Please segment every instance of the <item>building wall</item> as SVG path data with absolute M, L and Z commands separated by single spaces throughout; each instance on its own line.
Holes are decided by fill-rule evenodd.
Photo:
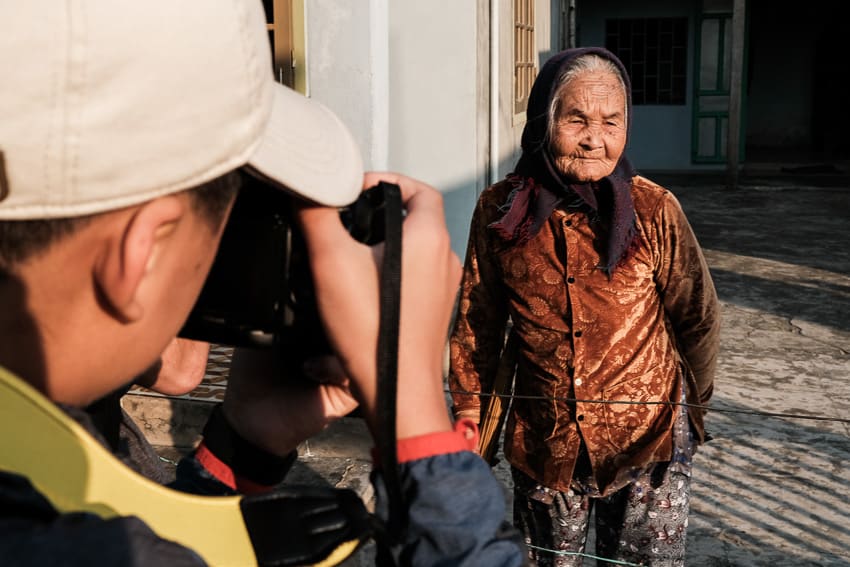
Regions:
M 307 95 L 330 107 L 351 130 L 361 149 L 366 166 L 371 168 L 382 151 L 382 136 L 374 130 L 374 124 L 380 121 L 379 114 L 385 110 L 376 106 L 378 89 L 382 86 L 376 83 L 376 72 L 381 66 L 382 53 L 376 53 L 372 41 L 373 34 L 382 34 L 381 29 L 373 30 L 377 20 L 375 15 L 380 9 L 380 3 L 373 0 L 352 0 L 348 2 L 340 2 L 333 0 L 311 0 L 305 3 L 305 24 L 307 79 Z
M 490 104 L 479 92 L 479 34 L 476 1 L 432 0 L 425 2 L 414 0 L 311 0 L 305 4 L 308 81 L 308 95 L 327 105 L 348 125 L 361 148 L 365 168 L 398 171 L 427 182 L 444 192 L 447 218 L 454 247 L 460 254 L 465 246 L 468 221 L 485 174 L 486 136 L 482 141 L 478 120 Z
M 390 73 L 389 106 L 389 168 L 416 177 L 440 189 L 444 193 L 446 217 L 455 251 L 462 256 L 466 241 L 468 221 L 483 174 L 481 145 L 487 142 L 479 137 L 478 114 L 487 109 L 486 102 L 478 97 L 478 46 L 480 40 L 477 19 L 477 2 L 450 0 L 391 0 L 389 15 L 389 63 Z
M 499 162 L 497 179 L 501 179 L 513 169 L 521 153 L 521 136 L 526 120 L 525 113 L 515 114 L 513 110 L 513 38 L 514 32 L 513 9 L 513 0 L 501 0 L 500 5 L 500 22 L 499 69 L 500 77 L 499 84 L 500 94 L 499 117 Z M 562 28 L 562 7 L 566 0 L 535 0 L 535 36 L 537 55 L 537 70 L 552 56 L 563 49 Z
M 467 243 L 469 223 L 478 195 L 493 180 L 501 179 L 516 163 L 525 116 L 513 114 L 513 0 L 353 0 L 341 3 L 335 0 L 312 0 L 305 2 L 307 86 L 308 95 L 328 105 L 350 127 L 362 150 L 366 167 L 399 171 L 437 187 L 444 195 L 447 222 L 454 250 L 463 258 Z M 561 0 L 535 0 L 538 51 L 544 59 L 559 49 Z M 495 131 L 491 122 L 491 17 L 494 6 L 497 12 L 498 56 Z
M 521 153 L 520 142 L 525 120 L 525 113 L 515 114 L 513 106 L 513 77 L 514 31 L 513 0 L 478 0 L 477 20 L 478 24 L 478 94 L 476 107 L 478 114 L 479 173 L 475 186 L 462 188 L 459 194 L 447 194 L 447 204 L 458 205 L 448 218 L 455 250 L 464 257 L 471 215 L 480 192 L 490 184 L 500 180 L 513 169 Z M 562 0 L 535 0 L 535 36 L 539 67 L 542 62 L 561 49 L 561 22 L 560 13 Z M 491 60 L 490 41 L 496 41 L 496 61 Z M 494 68 L 496 74 L 495 81 L 491 81 Z M 495 110 L 489 105 L 495 103 Z
M 307 94 L 331 107 L 350 128 L 362 149 L 366 168 L 398 170 L 428 182 L 443 191 L 453 248 L 462 257 L 465 252 L 469 222 L 478 195 L 491 182 L 502 178 L 518 160 L 524 116 L 512 113 L 513 0 L 349 0 L 312 0 L 305 2 Z M 773 10 L 768 0 L 748 0 L 751 6 L 749 87 L 745 109 L 746 146 L 791 146 L 811 143 L 818 108 L 813 102 L 813 48 L 824 25 L 817 16 L 829 4 L 824 0 L 815 0 L 810 10 Z M 648 5 L 625 0 L 577 0 L 578 45 L 604 45 L 604 19 L 614 17 L 684 16 L 689 19 L 688 91 L 685 105 L 642 105 L 633 108 L 632 129 L 627 152 L 638 170 L 674 170 L 723 169 L 724 165 L 696 166 L 690 163 L 696 18 L 701 0 L 660 0 Z M 539 65 L 562 48 L 562 9 L 568 0 L 535 0 Z M 491 113 L 491 18 L 495 14 L 498 27 L 495 117 Z M 835 119 L 822 117 L 821 138 L 836 137 L 837 128 L 826 129 Z M 840 63 L 840 55 L 833 56 L 829 65 Z

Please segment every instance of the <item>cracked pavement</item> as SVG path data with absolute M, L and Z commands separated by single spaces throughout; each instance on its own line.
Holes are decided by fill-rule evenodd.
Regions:
M 807 180 L 787 176 L 773 179 L 748 179 L 737 190 L 673 181 L 666 184 L 680 200 L 705 251 L 723 307 L 723 327 L 717 381 L 706 428 L 715 438 L 699 449 L 695 461 L 687 559 L 689 567 L 738 566 L 850 566 L 850 318 L 850 184 L 818 186 Z M 794 414 L 794 419 L 769 414 Z

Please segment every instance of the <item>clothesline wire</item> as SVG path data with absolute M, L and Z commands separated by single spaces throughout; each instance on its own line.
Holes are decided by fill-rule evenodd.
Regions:
M 557 396 L 541 396 L 474 392 L 446 389 L 446 393 L 454 395 L 465 395 L 478 396 L 483 398 L 498 397 L 509 399 L 545 400 L 552 401 L 562 401 L 570 403 L 580 403 L 640 405 L 657 405 L 680 406 L 706 410 L 712 412 L 732 413 L 766 417 L 822 421 L 850 424 L 850 419 L 816 415 L 799 414 L 779 412 L 768 412 L 757 410 L 748 410 L 679 402 L 665 401 L 604 400 L 592 399 L 581 399 Z
M 526 545 L 529 547 L 537 550 L 551 553 L 555 555 L 572 556 L 579 556 L 616 565 L 620 565 L 630 567 L 643 567 L 639 564 L 624 561 L 608 559 L 587 553 L 555 550 L 542 547 L 535 546 L 527 543 Z

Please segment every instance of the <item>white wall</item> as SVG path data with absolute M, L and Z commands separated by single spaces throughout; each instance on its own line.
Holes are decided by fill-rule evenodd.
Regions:
M 475 202 L 476 188 L 480 178 L 478 153 L 477 116 L 477 48 L 478 42 L 476 1 L 468 0 L 391 0 L 389 14 L 389 167 L 425 181 L 444 192 L 447 219 L 455 251 L 461 256 L 465 248 L 468 220 Z
M 384 168 L 399 171 L 430 183 L 444 193 L 447 220 L 454 250 L 464 258 L 470 218 L 478 196 L 492 178 L 490 163 L 490 20 L 491 0 L 311 0 L 305 3 L 308 95 L 328 105 L 350 127 L 362 150 L 367 168 Z M 501 179 L 517 162 L 524 116 L 514 116 L 512 104 L 513 0 L 495 0 L 499 13 L 497 122 L 495 179 Z M 558 50 L 560 0 L 536 0 L 537 52 L 546 58 Z
M 444 194 L 447 222 L 455 251 L 462 259 L 465 254 L 470 219 L 479 194 L 492 179 L 489 144 L 497 143 L 495 178 L 500 179 L 513 168 L 519 156 L 519 144 L 525 117 L 513 114 L 513 0 L 392 0 L 390 7 L 390 134 L 389 167 L 425 180 L 439 188 Z M 550 55 L 558 50 L 560 0 L 536 0 L 536 33 L 538 52 Z M 490 67 L 491 9 L 495 3 L 498 11 L 498 59 L 497 131 L 494 137 L 490 127 Z
M 367 168 L 384 167 L 386 134 L 376 130 L 375 125 L 385 122 L 382 118 L 386 105 L 378 106 L 386 87 L 386 76 L 381 76 L 386 50 L 377 49 L 372 37 L 386 37 L 386 29 L 372 29 L 381 26 L 381 6 L 387 0 L 353 0 L 342 2 L 335 0 L 310 0 L 305 2 L 306 34 L 307 94 L 330 107 L 351 130 L 362 151 L 364 163 Z
M 360 145 L 367 169 L 390 169 L 418 178 L 440 189 L 446 197 L 446 214 L 455 250 L 462 255 L 465 245 L 468 222 L 482 177 L 481 143 L 477 130 L 479 108 L 477 83 L 478 61 L 477 0 L 349 0 L 311 0 L 305 4 L 308 80 L 308 95 L 328 105 L 349 127 Z

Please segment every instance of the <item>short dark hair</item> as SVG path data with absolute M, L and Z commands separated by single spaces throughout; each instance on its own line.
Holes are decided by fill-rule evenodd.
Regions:
M 240 170 L 234 170 L 188 191 L 194 210 L 214 228 L 218 228 L 223 221 L 227 210 L 237 194 L 243 183 L 243 177 L 244 173 Z
M 103 212 L 89 215 L 47 219 L 19 220 L 0 220 L 0 271 L 8 269 L 46 250 L 51 245 L 81 229 Z M 242 182 L 242 173 L 238 170 L 234 170 L 205 183 L 187 190 L 193 209 L 213 227 L 217 228 L 223 221 L 229 205 L 235 197 Z

